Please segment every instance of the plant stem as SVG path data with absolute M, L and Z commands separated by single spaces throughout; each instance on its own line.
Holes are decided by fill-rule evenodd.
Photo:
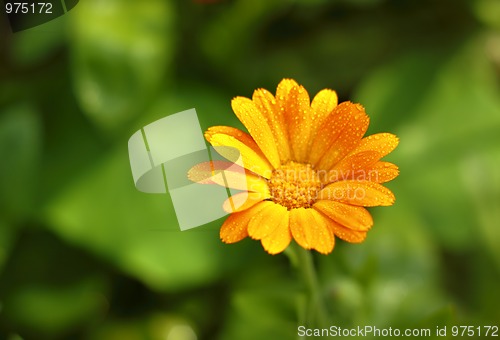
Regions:
M 329 319 L 322 295 L 322 294 L 312 256 L 311 251 L 304 249 L 295 243 L 293 241 L 285 252 L 289 258 L 293 266 L 297 271 L 307 290 L 307 302 L 305 305 L 305 320 L 309 327 L 328 328 Z

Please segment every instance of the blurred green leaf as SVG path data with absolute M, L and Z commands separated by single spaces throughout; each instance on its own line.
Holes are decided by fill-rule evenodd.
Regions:
M 38 284 L 27 285 L 18 289 L 7 297 L 4 302 L 4 312 L 10 315 L 8 317 L 14 319 L 17 327 L 26 327 L 48 335 L 60 334 L 68 330 L 77 325 L 81 324 L 83 320 L 93 319 L 99 316 L 95 313 L 103 309 L 105 300 L 96 292 L 103 288 L 99 281 L 84 281 L 74 285 L 63 287 L 49 286 L 45 286 Z
M 65 41 L 65 30 L 66 16 L 61 16 L 42 25 L 36 26 L 27 30 L 17 32 L 12 35 L 11 60 L 14 65 L 24 67 L 31 66 L 42 61 L 58 50 L 63 48 Z
M 0 157 L 1 161 L 0 172 L 0 211 L 5 219 L 21 219 L 26 218 L 33 206 L 36 192 L 39 167 L 39 159 L 41 148 L 41 128 L 37 113 L 31 105 L 27 104 L 21 104 L 4 109 L 4 113 L 0 118 Z
M 270 258 L 267 254 L 260 265 L 256 260 L 253 264 L 248 263 L 244 273 L 240 276 L 235 278 L 228 309 L 226 313 L 226 320 L 218 340 L 237 339 L 245 340 L 256 339 L 297 339 L 298 316 L 296 311 L 299 303 L 299 293 L 296 282 L 290 279 L 289 274 L 281 267 L 276 265 L 277 258 Z
M 428 228 L 448 247 L 456 249 L 474 246 L 473 240 L 477 241 L 476 227 L 470 207 L 471 202 L 460 171 L 461 163 L 471 155 L 478 152 L 489 153 L 500 147 L 500 135 L 496 132 L 500 127 L 500 106 L 499 89 L 492 66 L 484 53 L 485 39 L 481 37 L 473 37 L 459 46 L 437 67 L 431 63 L 424 62 L 412 55 L 397 63 L 392 64 L 368 79 L 358 92 L 357 99 L 365 105 L 375 124 L 375 132 L 386 131 L 394 124 L 398 125 L 392 129 L 401 139 L 400 145 L 390 158 L 400 166 L 401 174 L 394 184 L 398 200 L 412 202 L 428 221 Z M 400 74 L 415 74 L 414 82 L 423 84 L 416 93 L 413 86 L 402 86 Z
M 219 241 L 218 230 L 221 224 L 221 220 L 190 231 L 181 232 L 178 228 L 171 201 L 168 195 L 157 195 L 141 193 L 135 189 L 128 159 L 127 140 L 130 136 L 126 134 L 125 139 L 119 139 L 118 147 L 103 157 L 74 172 L 73 178 L 59 194 L 50 200 L 45 209 L 45 218 L 48 226 L 69 241 L 80 245 L 111 262 L 155 289 L 162 290 L 179 290 L 211 282 L 222 275 L 226 270 L 235 266 L 242 258 L 233 255 L 246 251 L 245 244 L 230 248 Z M 130 129 L 130 135 L 143 126 L 168 115 L 194 107 L 197 109 L 202 126 L 231 124 L 237 121 L 226 98 L 217 91 L 191 83 L 192 84 L 180 84 L 178 88 L 167 91 Z
M 466 186 L 465 190 L 470 195 L 472 203 L 471 206 L 476 212 L 477 231 L 480 235 L 481 239 L 486 246 L 488 251 L 496 263 L 498 269 L 500 269 L 500 249 L 497 244 L 500 239 L 500 228 L 498 228 L 498 222 L 500 219 L 500 174 L 497 170 L 498 164 L 500 164 L 500 146 L 497 149 L 472 155 L 462 163 L 462 176 Z
M 270 17 L 276 12 L 289 6 L 289 4 L 285 1 L 245 0 L 238 0 L 226 7 L 217 15 L 217 19 L 209 22 L 208 26 L 200 37 L 200 44 L 205 53 L 210 57 L 211 61 L 215 62 L 220 66 L 238 66 L 233 62 L 248 53 L 252 53 L 252 46 L 255 42 L 255 37 L 259 31 L 256 28 L 261 26 Z
M 0 220 L 0 274 L 7 259 L 11 250 L 15 235 L 16 234 L 13 228 L 4 222 Z
M 173 39 L 172 30 L 174 17 L 171 2 L 158 0 L 143 2 L 137 2 L 125 0 L 115 0 L 103 2 L 95 0 L 81 2 L 70 14 L 72 19 L 71 42 L 72 70 L 77 97 L 86 113 L 97 123 L 108 128 L 115 127 L 137 115 L 146 107 L 149 100 L 156 94 L 169 66 L 173 53 Z
M 155 102 L 134 122 L 129 130 L 127 137 L 139 129 L 148 124 L 165 116 L 190 109 L 195 107 L 203 132 L 211 126 L 220 125 L 227 125 L 236 127 L 241 129 L 245 129 L 232 110 L 231 105 L 231 96 L 220 90 L 212 87 L 205 83 L 192 81 L 180 81 L 175 87 L 167 87 L 162 90 L 162 95 L 158 96 Z
M 424 223 L 412 210 L 397 202 L 395 207 L 375 208 L 374 215 L 375 224 L 364 243 L 359 245 L 347 244 L 339 240 L 331 256 L 318 256 L 318 264 L 324 287 L 324 292 L 336 323 L 342 327 L 372 324 L 382 327 L 402 325 L 405 320 L 414 321 L 425 318 L 448 302 L 442 298 L 443 294 L 437 284 L 439 276 L 438 269 L 438 254 L 432 235 L 423 227 Z
M 416 118 L 420 112 L 419 108 L 431 89 L 434 82 L 450 53 L 449 49 L 413 52 L 386 64 L 374 70 L 358 87 L 354 95 L 354 101 L 362 103 L 371 117 L 369 130 L 374 133 L 388 130 Z
M 488 25 L 499 30 L 500 26 L 500 2 L 493 0 L 475 0 L 470 2 L 473 9 L 475 13 L 479 20 Z
M 182 232 L 178 230 L 174 211 L 167 195 L 144 194 L 135 189 L 130 171 L 126 142 L 123 140 L 122 147 L 102 161 L 95 164 L 94 169 L 83 176 L 52 202 L 47 207 L 47 221 L 49 226 L 59 234 L 70 241 L 86 248 L 120 267 L 125 271 L 139 278 L 153 288 L 160 290 L 177 290 L 209 283 L 219 277 L 229 267 L 233 266 L 239 258 L 232 255 L 243 247 L 229 249 L 219 241 L 218 231 L 209 231 L 204 227 Z
M 2 302 L 2 321 L 1 325 L 19 333 L 28 338 L 36 337 L 41 339 L 54 338 L 61 334 L 66 334 L 79 327 L 85 326 L 102 317 L 108 306 L 105 296 L 107 288 L 107 282 L 93 260 L 80 251 L 68 247 L 52 236 L 37 230 L 28 230 L 24 229 L 19 235 L 0 274 L 0 298 Z
M 133 323 L 128 320 L 113 320 L 94 329 L 88 339 L 97 340 L 197 340 L 198 338 L 195 332 L 189 322 L 181 317 L 168 314 L 154 314 L 142 320 L 135 320 Z

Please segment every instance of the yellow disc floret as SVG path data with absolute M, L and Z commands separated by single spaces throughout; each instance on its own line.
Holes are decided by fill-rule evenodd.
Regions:
M 268 184 L 271 192 L 271 197 L 274 202 L 283 206 L 289 210 L 295 208 L 311 208 L 315 201 L 322 186 L 320 179 L 317 173 L 310 164 L 299 163 L 291 161 L 274 170 Z

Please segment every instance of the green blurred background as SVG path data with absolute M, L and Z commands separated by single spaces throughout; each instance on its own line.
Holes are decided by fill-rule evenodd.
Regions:
M 255 88 L 263 87 L 273 91 L 282 78 L 293 77 L 313 94 L 323 88 L 337 89 L 340 99 L 362 102 L 371 118 L 370 133 L 393 132 L 401 138 L 400 146 L 387 159 L 400 165 L 401 176 L 388 185 L 398 197 L 394 207 L 371 209 L 376 223 L 364 244 L 354 245 L 338 242 L 331 256 L 314 254 L 326 301 L 333 316 L 331 324 L 343 327 L 364 326 L 411 328 L 462 325 L 499 325 L 500 315 L 500 87 L 500 2 L 496 0 L 320 0 L 270 1 L 266 0 L 172 1 L 82 0 L 69 14 L 36 28 L 12 34 L 3 15 L 0 26 L 0 339 L 155 339 L 176 340 L 211 339 L 295 339 L 302 316 L 297 311 L 303 290 L 284 255 L 267 255 L 258 242 L 247 240 L 234 245 L 223 245 L 217 235 L 222 220 L 186 232 L 178 232 L 169 196 L 144 194 L 135 190 L 128 162 L 127 140 L 137 129 L 161 117 L 195 107 L 204 129 L 212 125 L 241 126 L 230 110 L 230 99 L 237 95 L 250 96 Z

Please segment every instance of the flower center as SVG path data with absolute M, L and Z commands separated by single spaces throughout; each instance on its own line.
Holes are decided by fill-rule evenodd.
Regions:
M 310 164 L 303 164 L 292 161 L 273 171 L 272 175 L 268 182 L 271 194 L 272 200 L 276 203 L 285 207 L 289 210 L 295 208 L 311 208 L 315 201 L 322 187 L 320 179 L 317 173 Z

